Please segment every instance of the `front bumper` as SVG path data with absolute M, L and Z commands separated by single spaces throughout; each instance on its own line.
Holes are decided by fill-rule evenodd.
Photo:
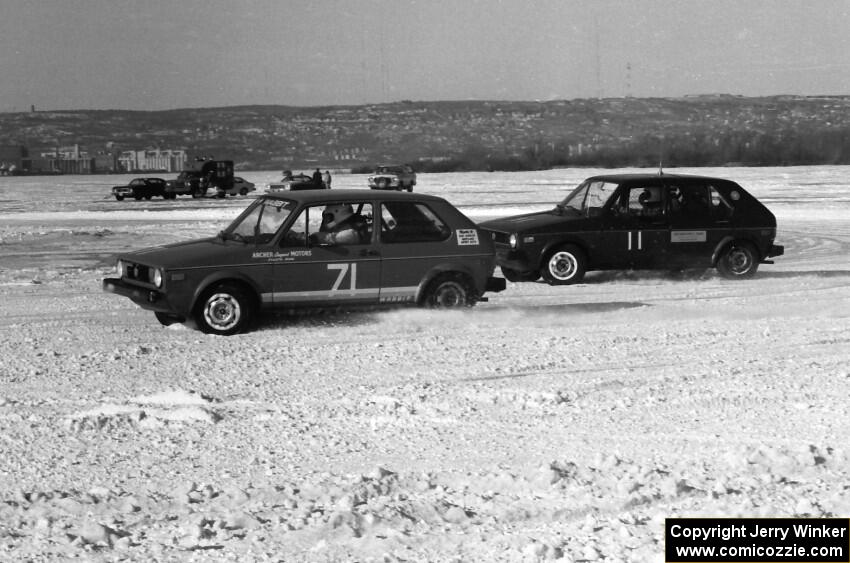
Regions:
M 104 278 L 102 284 L 102 288 L 106 292 L 126 297 L 144 309 L 160 312 L 169 313 L 175 313 L 169 305 L 163 293 L 156 290 L 141 287 L 129 284 L 119 278 Z
M 496 253 L 496 262 L 498 266 L 503 267 L 520 272 L 531 271 L 538 269 L 538 265 L 530 260 L 527 254 L 523 252 L 506 248 L 497 248 Z

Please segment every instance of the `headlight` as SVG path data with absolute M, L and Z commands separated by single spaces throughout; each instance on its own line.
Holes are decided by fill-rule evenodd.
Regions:
M 150 271 L 150 281 L 157 287 L 161 287 L 163 278 L 162 272 L 159 268 L 155 268 Z
M 518 239 L 517 234 L 513 233 L 509 235 L 509 244 L 512 249 L 516 249 L 517 247 Z
M 116 274 L 119 277 L 123 277 L 124 273 L 124 264 L 122 260 L 117 260 L 115 268 Z

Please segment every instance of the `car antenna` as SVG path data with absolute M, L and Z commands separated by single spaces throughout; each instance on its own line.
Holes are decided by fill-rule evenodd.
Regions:
M 663 137 L 659 139 L 659 173 L 658 171 L 659 176 L 663 176 L 664 172 L 663 171 Z

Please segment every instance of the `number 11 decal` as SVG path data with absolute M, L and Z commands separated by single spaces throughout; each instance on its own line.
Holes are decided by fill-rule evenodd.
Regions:
M 331 291 L 339 291 L 343 281 L 350 268 L 351 272 L 349 290 L 353 292 L 356 288 L 357 267 L 356 263 L 340 263 L 336 264 L 328 264 L 327 267 L 330 270 L 339 270 L 339 273 Z

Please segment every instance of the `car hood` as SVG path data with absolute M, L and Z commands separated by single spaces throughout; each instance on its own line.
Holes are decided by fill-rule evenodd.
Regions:
M 570 230 L 569 224 L 576 226 L 581 222 L 586 222 L 586 218 L 571 211 L 559 212 L 555 210 L 537 212 L 490 220 L 479 223 L 479 227 L 487 230 L 499 232 L 526 232 L 533 231 Z
M 120 255 L 120 259 L 137 262 L 147 265 L 170 269 L 191 268 L 242 262 L 245 255 L 256 249 L 255 246 L 231 240 L 223 240 L 217 236 L 199 240 L 175 243 L 140 250 Z

